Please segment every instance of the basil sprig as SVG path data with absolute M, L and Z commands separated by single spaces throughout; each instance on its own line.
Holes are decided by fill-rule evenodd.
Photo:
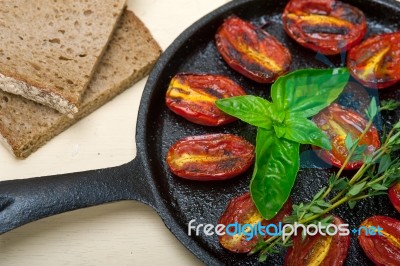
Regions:
M 216 101 L 217 107 L 226 113 L 257 127 L 256 152 L 255 166 L 250 186 L 250 191 L 253 201 L 263 217 L 271 220 L 279 211 L 288 198 L 295 181 L 299 168 L 299 144 L 310 144 L 328 150 L 332 148 L 328 138 L 309 118 L 331 104 L 342 92 L 349 79 L 349 73 L 346 68 L 324 69 L 307 69 L 299 70 L 278 78 L 271 88 L 272 102 L 256 96 L 248 95 L 229 98 Z

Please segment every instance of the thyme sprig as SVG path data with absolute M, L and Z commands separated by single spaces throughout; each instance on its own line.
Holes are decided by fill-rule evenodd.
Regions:
M 333 220 L 329 213 L 343 204 L 347 204 L 351 210 L 359 201 L 369 197 L 386 194 L 389 187 L 395 182 L 400 181 L 400 159 L 393 155 L 394 152 L 400 149 L 400 119 L 382 140 L 381 147 L 371 154 L 366 155 L 365 151 L 367 146 L 358 144 L 372 127 L 373 122 L 379 111 L 389 111 L 394 110 L 400 106 L 400 103 L 393 100 L 387 101 L 383 101 L 379 109 L 375 100 L 373 98 L 366 112 L 368 123 L 361 135 L 357 139 L 353 139 L 349 134 L 345 140 L 345 145 L 348 151 L 346 159 L 339 171 L 330 177 L 327 185 L 320 189 L 309 202 L 293 205 L 293 213 L 283 221 L 287 224 L 316 224 L 320 223 L 326 226 Z M 259 261 L 265 261 L 268 255 L 279 251 L 280 249 L 291 245 L 291 238 L 294 233 L 285 239 L 280 236 L 274 236 L 266 240 L 260 240 L 257 245 L 249 254 L 259 253 Z M 342 176 L 344 170 L 347 164 L 352 161 L 360 160 L 362 159 L 364 163 L 350 179 Z

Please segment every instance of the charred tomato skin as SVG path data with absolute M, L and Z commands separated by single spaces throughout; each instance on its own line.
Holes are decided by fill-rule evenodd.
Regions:
M 307 1 L 301 0 L 291 0 L 285 7 L 282 17 L 284 28 L 287 34 L 298 43 L 305 47 L 326 55 L 334 55 L 346 51 L 362 40 L 367 31 L 367 21 L 365 16 L 362 11 L 355 7 L 335 0 L 311 0 Z
M 247 170 L 254 163 L 254 146 L 243 138 L 232 134 L 209 134 L 205 135 L 193 136 L 181 139 L 171 146 L 166 157 L 166 161 L 172 173 L 182 178 L 192 180 L 203 181 L 224 180 L 232 178 L 241 174 Z
M 272 35 L 250 23 L 235 16 L 232 16 L 227 18 L 219 28 L 215 36 L 215 40 L 218 51 L 226 63 L 233 69 L 248 78 L 259 83 L 273 83 L 278 77 L 287 73 L 289 69 L 291 61 L 291 55 L 288 49 Z
M 256 225 L 254 224 L 260 223 L 263 227 L 271 224 L 277 225 L 280 221 L 281 223 L 286 216 L 289 216 L 292 210 L 292 202 L 290 198 L 288 200 L 274 218 L 270 220 L 264 219 L 259 212 L 253 202 L 250 193 L 246 192 L 240 196 L 235 198 L 230 201 L 226 209 L 219 219 L 218 224 L 222 224 L 225 225 L 237 223 L 242 225 L 247 224 Z M 238 235 L 232 236 L 227 234 L 219 236 L 219 243 L 226 249 L 235 253 L 246 253 L 252 250 L 256 245 L 258 241 L 258 235 L 254 235 L 251 239 L 247 240 L 245 235 L 237 236 Z M 265 234 L 264 239 L 268 239 L 269 238 L 268 234 Z
M 354 47 L 349 51 L 347 59 L 347 66 L 352 76 L 362 84 L 371 88 L 381 89 L 386 88 L 400 81 L 400 32 L 396 32 L 394 33 L 388 33 L 376 35 L 369 38 Z
M 344 264 L 347 256 L 350 244 L 350 235 L 342 235 L 336 234 L 332 236 L 323 236 L 319 234 L 313 236 L 309 236 L 303 241 L 300 233 L 298 232 L 297 236 L 293 236 L 293 244 L 287 251 L 284 264 L 286 266 L 305 266 L 312 264 L 310 265 L 329 266 L 339 266 Z M 334 219 L 332 223 L 338 226 L 344 223 L 343 220 L 338 217 L 334 216 Z
M 374 262 L 375 265 L 390 266 L 396 266 L 400 265 L 400 221 L 390 217 L 384 216 L 373 216 L 363 221 L 360 228 L 369 228 L 373 225 L 377 229 L 375 235 L 367 233 L 365 229 L 359 229 L 360 233 L 358 237 L 358 241 L 360 245 L 369 259 Z M 378 227 L 382 228 L 379 231 Z
M 388 194 L 389 194 L 389 198 L 391 202 L 397 211 L 400 212 L 400 182 L 398 182 L 394 184 L 390 187 Z
M 313 146 L 313 148 L 316 153 L 322 160 L 339 168 L 343 165 L 348 153 L 344 142 L 347 134 L 351 133 L 352 139 L 358 138 L 366 127 L 368 122 L 362 115 L 350 109 L 334 103 L 320 112 L 320 113 L 313 117 L 312 119 L 316 124 L 328 137 L 331 141 L 332 147 L 331 151 L 324 150 L 318 147 Z M 380 141 L 378 131 L 373 124 L 359 144 L 362 145 L 367 145 L 366 153 L 370 154 L 377 150 L 380 146 Z M 351 161 L 346 165 L 345 170 L 354 170 L 360 168 L 364 161 Z
M 166 104 L 170 110 L 177 114 L 194 123 L 207 126 L 218 126 L 227 124 L 236 120 L 237 119 L 226 114 L 217 108 L 215 101 L 219 99 L 242 95 L 246 94 L 242 87 L 227 77 L 221 75 L 205 74 L 179 73 L 171 79 L 166 95 Z

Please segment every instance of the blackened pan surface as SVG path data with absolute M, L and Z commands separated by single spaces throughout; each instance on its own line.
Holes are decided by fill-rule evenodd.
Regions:
M 257 256 L 236 255 L 223 249 L 219 244 L 217 236 L 205 236 L 203 232 L 198 236 L 192 231 L 192 236 L 186 238 L 188 222 L 196 218 L 195 224 L 216 224 L 230 199 L 247 191 L 252 169 L 245 174 L 232 180 L 220 182 L 196 182 L 183 180 L 171 174 L 165 162 L 165 157 L 168 149 L 174 142 L 183 137 L 209 133 L 232 133 L 242 136 L 255 144 L 255 128 L 242 122 L 236 122 L 227 126 L 212 128 L 193 124 L 169 111 L 164 103 L 166 90 L 171 79 L 177 72 L 222 74 L 228 76 L 244 87 L 247 93 L 264 97 L 270 100 L 270 85 L 259 85 L 231 70 L 218 54 L 214 41 L 215 32 L 224 19 L 231 15 L 235 15 L 265 29 L 288 47 L 292 54 L 291 70 L 306 68 L 327 68 L 333 66 L 343 66 L 345 55 L 328 58 L 306 49 L 297 44 L 286 35 L 282 26 L 281 16 L 286 1 L 235 1 L 210 14 L 185 31 L 169 48 L 162 57 L 151 75 L 146 87 L 139 119 L 148 119 L 143 134 L 145 146 L 145 160 L 157 185 L 159 193 L 165 204 L 164 206 L 172 216 L 178 228 L 170 228 L 178 238 L 185 238 L 184 242 L 200 259 L 211 264 L 218 263 L 240 265 L 252 265 L 257 263 Z M 400 30 L 400 5 L 393 1 L 367 1 L 345 1 L 361 9 L 368 19 L 368 35 L 385 32 Z M 327 178 L 335 169 L 317 169 L 313 167 L 314 163 L 304 159 L 293 193 L 294 202 L 309 200 L 323 186 L 327 184 Z M 367 217 L 378 214 L 400 218 L 385 195 L 360 203 L 352 211 L 345 207 L 334 212 L 350 224 L 350 228 L 357 227 Z M 366 265 L 370 264 L 357 243 L 356 237 L 352 235 L 351 248 L 346 265 Z M 379 96 L 380 99 L 395 98 L 400 100 L 399 93 L 396 89 L 399 85 L 381 92 L 377 95 L 377 91 L 367 91 L 373 96 Z M 281 254 L 270 256 L 266 265 L 283 265 L 284 250 Z M 393 123 L 400 116 L 400 112 L 381 117 L 385 124 Z M 302 147 L 303 155 L 307 154 L 308 146 Z

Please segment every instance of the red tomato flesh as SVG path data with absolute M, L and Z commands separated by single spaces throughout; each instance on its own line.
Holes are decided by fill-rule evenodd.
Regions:
M 389 192 L 389 198 L 391 202 L 397 211 L 400 212 L 400 182 L 397 182 L 390 187 Z
M 238 136 L 230 134 L 211 134 L 188 137 L 180 140 L 173 145 L 169 150 L 166 159 L 168 165 L 172 173 L 185 179 L 202 181 L 219 180 L 223 180 L 235 177 L 243 173 L 251 166 L 254 161 L 254 147 L 251 143 Z
M 390 33 L 377 35 L 366 40 L 351 49 L 349 52 L 347 60 L 347 66 L 350 71 L 351 75 L 361 83 L 367 87 L 380 89 L 388 87 L 394 84 L 400 80 L 400 32 Z
M 282 18 L 285 30 L 290 37 L 303 46 L 326 55 L 334 55 L 347 50 L 356 44 L 360 42 L 366 33 L 367 29 L 367 25 L 365 16 L 362 11 L 355 7 L 335 0 L 311 0 L 307 1 L 301 0 L 291 0 L 285 7 Z
M 313 117 L 312 119 L 317 125 L 328 137 L 331 141 L 332 147 L 332 151 L 323 150 L 318 147 L 313 147 L 317 155 L 326 162 L 340 168 L 342 166 L 348 155 L 348 151 L 345 145 L 346 135 L 351 134 L 353 140 L 361 136 L 368 123 L 366 119 L 356 112 L 334 103 L 320 112 L 320 113 Z M 371 154 L 380 147 L 380 142 L 378 132 L 376 128 L 372 126 L 364 137 L 359 143 L 359 145 L 368 145 L 365 154 Z M 351 170 L 358 169 L 363 163 L 363 161 L 350 161 L 345 168 L 347 170 Z
M 361 225 L 369 230 L 360 229 L 360 235 L 357 237 L 360 245 L 369 259 L 373 261 L 375 265 L 388 266 L 396 266 L 400 265 L 400 221 L 390 217 L 382 216 L 374 216 L 365 220 Z
M 274 224 L 276 225 L 280 222 L 282 222 L 284 218 L 290 214 L 292 210 L 292 203 L 290 198 L 274 218 L 270 220 L 265 220 L 261 215 L 254 204 L 249 193 L 248 192 L 231 200 L 226 209 L 220 218 L 218 224 L 222 224 L 226 226 L 230 224 L 235 224 L 236 222 L 241 225 L 249 224 L 251 225 L 255 225 L 259 223 L 263 226 L 266 226 L 270 224 Z M 226 234 L 219 237 L 220 243 L 224 248 L 236 253 L 246 253 L 252 250 L 257 245 L 259 235 L 255 234 L 250 240 L 246 240 L 247 236 L 243 234 L 242 235 L 236 234 L 233 236 Z M 265 233 L 264 240 L 268 239 L 269 235 Z
M 235 16 L 232 16 L 225 20 L 218 30 L 215 37 L 217 48 L 222 57 L 230 67 L 248 78 L 260 83 L 271 83 L 281 76 L 288 72 L 291 61 L 291 56 L 289 50 L 273 36 L 260 28 Z
M 328 266 L 338 266 L 343 265 L 347 256 L 350 244 L 350 235 L 344 235 L 336 234 L 332 236 L 328 235 L 323 236 L 319 234 L 312 236 L 307 236 L 303 242 L 300 232 L 297 235 L 292 237 L 293 244 L 287 251 L 285 259 L 285 266 L 307 266 L 311 265 Z M 340 218 L 334 216 L 333 224 L 338 226 L 344 223 Z
M 230 79 L 224 76 L 207 74 L 198 74 L 180 73 L 173 77 L 169 85 L 166 95 L 166 103 L 170 110 L 192 122 L 197 124 L 209 126 L 217 126 L 227 124 L 236 120 L 237 119 L 226 114 L 217 108 L 215 101 L 219 99 L 243 95 L 247 94 L 240 86 Z

